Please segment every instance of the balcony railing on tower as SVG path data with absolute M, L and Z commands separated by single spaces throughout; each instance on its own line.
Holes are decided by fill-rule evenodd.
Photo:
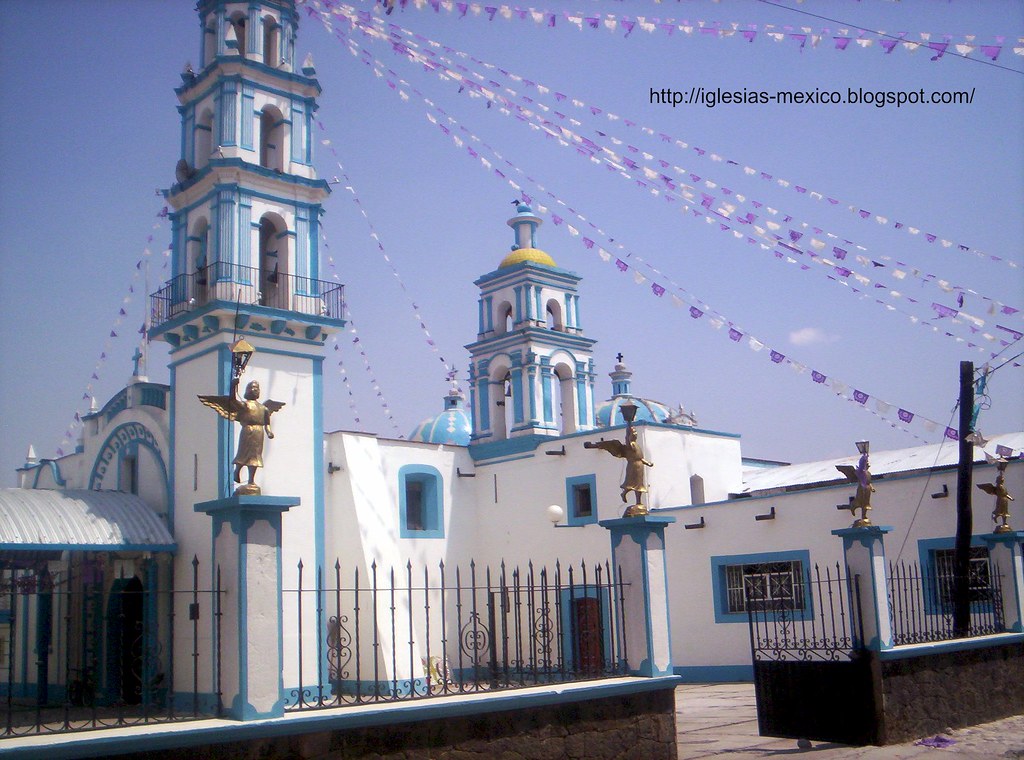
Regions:
M 332 319 L 342 319 L 344 312 L 344 290 L 341 284 L 269 270 L 242 266 L 226 262 L 217 262 L 190 273 L 179 275 L 151 296 L 151 330 L 182 314 L 217 301 L 235 304 L 252 305 L 297 312 L 301 314 Z

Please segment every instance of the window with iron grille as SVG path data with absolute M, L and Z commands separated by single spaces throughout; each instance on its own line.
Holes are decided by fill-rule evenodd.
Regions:
M 970 546 L 968 577 L 969 597 L 971 602 L 991 602 L 992 588 L 988 546 Z M 955 564 L 955 549 L 935 549 L 932 554 L 932 569 L 934 574 L 936 591 L 943 607 L 952 606 L 953 602 L 956 573 Z
M 769 619 L 783 614 L 790 620 L 808 620 L 814 613 L 812 596 L 809 585 L 810 553 L 806 549 L 751 554 L 710 556 L 715 623 L 747 623 L 750 612 L 762 613 Z
M 730 613 L 741 613 L 749 610 L 803 610 L 805 605 L 804 597 L 803 562 L 793 561 L 760 563 L 726 566 L 726 610 Z

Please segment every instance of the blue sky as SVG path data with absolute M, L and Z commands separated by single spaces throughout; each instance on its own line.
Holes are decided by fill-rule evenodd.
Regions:
M 867 249 L 843 248 L 886 266 L 858 268 L 887 288 L 862 299 L 813 261 L 806 271 L 669 202 L 619 175 L 418 66 L 369 37 L 355 40 L 395 74 L 378 78 L 315 19 L 303 17 L 297 50 L 312 53 L 323 92 L 318 116 L 325 129 L 316 159 L 321 176 L 342 178 L 327 203 L 324 230 L 370 370 L 347 333 L 328 349 L 326 429 L 362 429 L 388 436 L 403 434 L 441 407 L 446 371 L 421 330 L 419 314 L 444 358 L 466 376 L 466 344 L 476 339 L 476 279 L 496 266 L 513 242 L 506 223 L 516 191 L 425 118 L 428 109 L 413 87 L 615 241 L 602 239 L 506 166 L 506 174 L 566 221 L 556 227 L 547 213 L 538 240 L 559 265 L 582 274 L 582 326 L 597 343 L 598 398 L 608 398 L 615 353 L 624 353 L 638 394 L 687 408 L 708 429 L 740 433 L 748 456 L 797 461 L 851 454 L 854 440 L 869 438 L 876 450 L 921 442 L 808 378 L 812 368 L 871 396 L 946 425 L 956 399 L 959 360 L 989 358 L 942 333 L 970 336 L 966 325 L 942 325 L 938 333 L 909 319 L 936 319 L 933 301 L 958 309 L 957 299 L 925 276 L 969 289 L 962 308 L 1001 338 L 1024 329 L 1021 314 L 986 313 L 991 303 L 1024 306 L 1021 246 L 1024 235 L 1024 58 L 1009 50 L 1024 33 L 1024 6 L 1017 2 L 913 2 L 731 3 L 550 1 L 536 9 L 697 21 L 836 29 L 843 24 L 897 32 L 1008 40 L 995 65 L 902 49 L 808 47 L 759 35 L 751 42 L 695 34 L 576 28 L 562 20 L 553 28 L 525 20 L 396 9 L 387 21 L 569 97 L 547 101 L 572 131 L 623 155 L 668 161 L 665 174 L 727 201 L 722 188 L 779 211 L 766 219 L 833 246 L 829 233 Z M 0 457 L 7 486 L 31 442 L 43 457 L 54 455 L 90 383 L 100 406 L 127 381 L 146 299 L 166 278 L 160 253 L 170 241 L 156 190 L 171 185 L 180 140 L 174 88 L 186 61 L 197 61 L 199 28 L 192 2 L 8 0 L 4 4 L 0 161 L 0 319 Z M 729 90 L 974 90 L 972 104 L 884 108 L 846 104 L 673 106 L 651 104 L 650 90 Z M 987 434 L 1020 429 L 1024 419 L 1021 369 L 1006 365 L 992 379 L 980 426 Z M 673 301 L 671 281 L 711 306 L 745 333 L 738 343 Z M 537 100 L 537 89 L 463 58 L 459 62 Z M 165 350 L 153 347 L 148 375 L 165 381 Z M 391 262 L 383 258 L 359 209 L 365 210 Z M 939 439 L 914 422 L 909 428 L 930 443 Z M 135 267 L 149 247 L 149 275 Z M 340 378 L 339 359 L 349 375 L 352 397 Z M 612 263 L 601 260 L 597 247 L 614 252 Z M 1021 352 L 1014 345 L 995 364 Z M 846 208 L 870 210 L 870 221 Z M 751 350 L 751 334 L 767 348 Z M 811 191 L 841 201 L 814 200 Z M 775 364 L 770 348 L 788 358 Z M 959 243 L 986 254 L 960 252 Z

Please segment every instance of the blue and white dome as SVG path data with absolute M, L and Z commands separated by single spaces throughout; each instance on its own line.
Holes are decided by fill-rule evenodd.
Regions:
M 472 432 L 472 423 L 470 414 L 465 407 L 465 397 L 461 390 L 452 389 L 444 399 L 445 407 L 441 413 L 423 420 L 412 432 L 409 440 L 437 444 L 445 444 L 465 446 L 469 444 Z
M 609 374 L 612 380 L 613 398 L 598 404 L 595 410 L 595 418 L 597 427 L 607 427 L 626 424 L 620 408 L 630 402 L 637 407 L 634 422 L 651 422 L 695 426 L 697 422 L 695 417 L 683 411 L 681 406 L 677 411 L 662 402 L 634 396 L 630 391 L 631 371 L 620 361 Z

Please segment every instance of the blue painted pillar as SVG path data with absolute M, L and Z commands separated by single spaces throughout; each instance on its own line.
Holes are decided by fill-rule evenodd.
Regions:
M 1022 542 L 1024 542 L 1024 531 L 1008 531 L 980 536 L 988 546 L 991 565 L 1001 590 L 1004 626 L 1005 631 L 1019 633 L 1024 632 L 1024 557 L 1022 557 Z
M 284 712 L 282 669 L 282 613 L 281 514 L 300 503 L 299 497 L 246 496 L 242 495 L 194 504 L 195 511 L 208 514 L 212 517 L 213 556 L 214 568 L 220 567 L 222 589 L 220 662 L 224 705 L 227 716 L 237 720 L 255 720 L 282 716 Z
M 893 648 L 892 625 L 887 593 L 886 570 L 883 535 L 892 531 L 892 527 L 872 525 L 833 530 L 832 534 L 842 538 L 845 563 L 850 584 L 853 613 L 851 617 L 851 635 L 856 645 L 863 645 L 874 652 Z
M 598 523 L 610 531 L 616 595 L 621 594 L 622 607 L 619 611 L 617 625 L 621 626 L 620 635 L 625 646 L 626 668 L 633 675 L 649 677 L 673 675 L 671 644 L 667 572 L 664 534 L 666 526 L 676 521 L 674 517 L 649 515 L 605 520 Z

